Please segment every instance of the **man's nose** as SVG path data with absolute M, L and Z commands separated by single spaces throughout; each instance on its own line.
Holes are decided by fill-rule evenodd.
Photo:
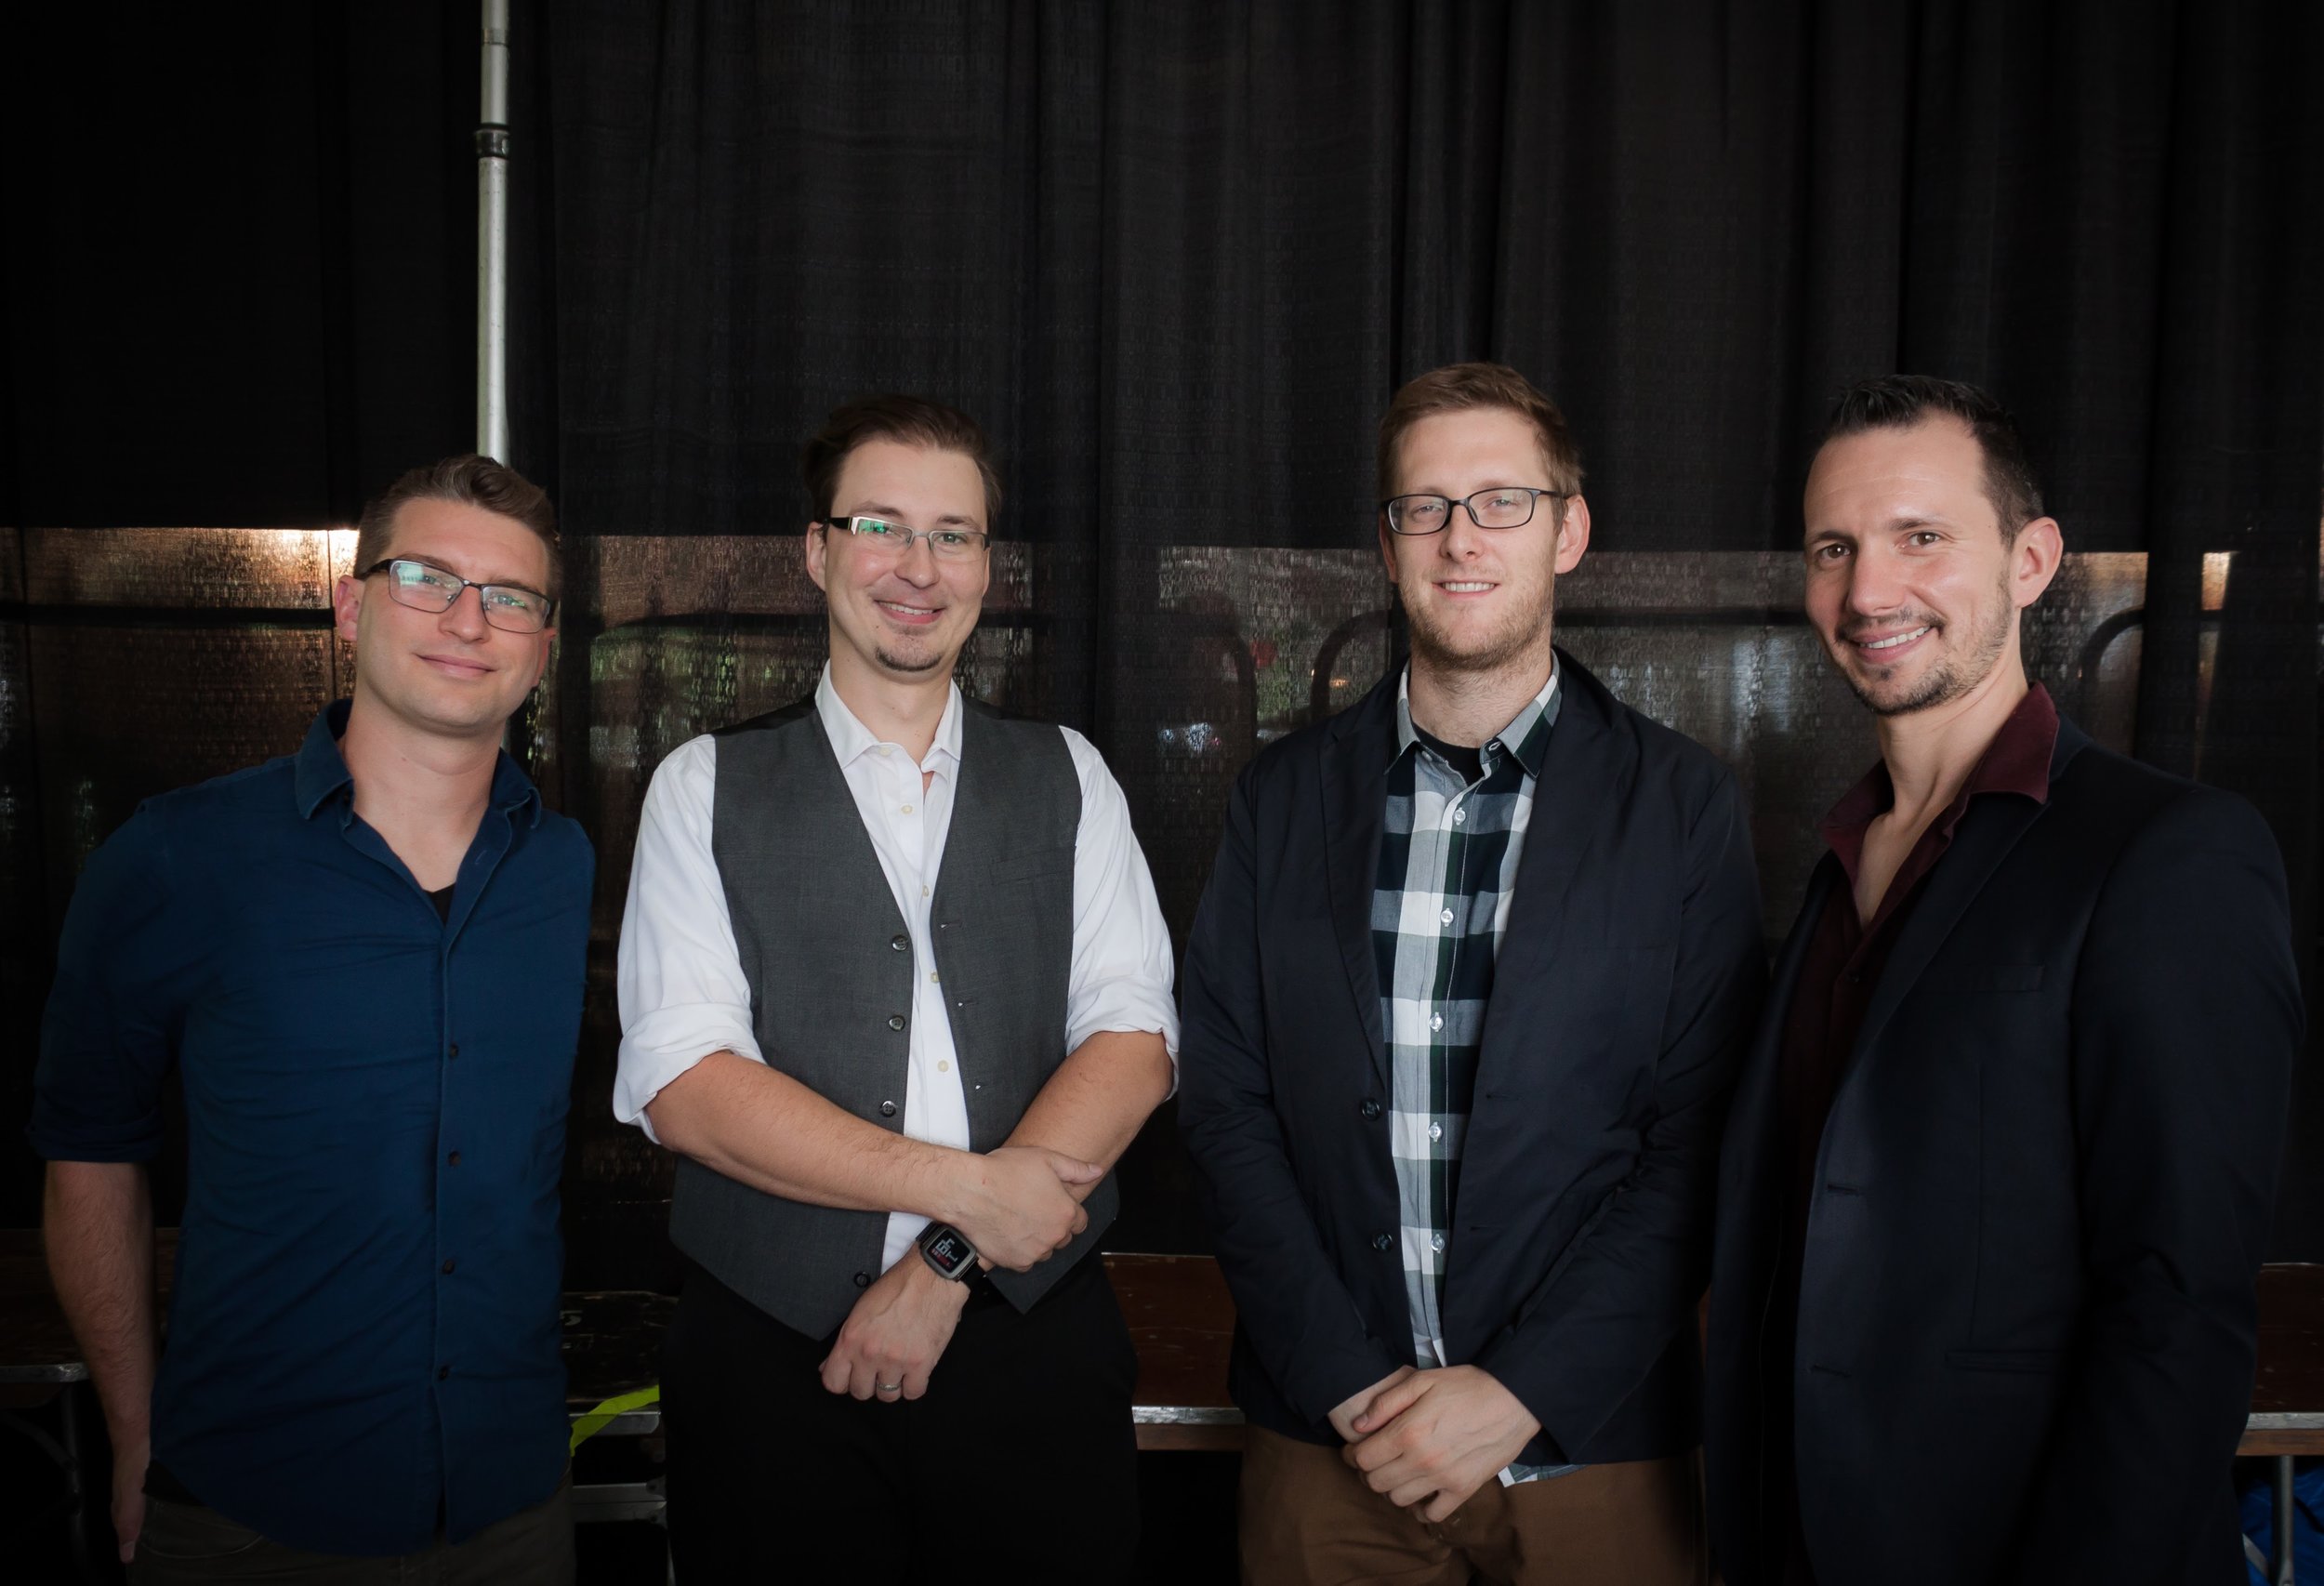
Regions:
M 1904 581 L 1892 559 L 1881 553 L 1860 554 L 1852 561 L 1846 596 L 1848 610 L 1859 615 L 1875 615 L 1895 609 L 1904 602 Z
M 473 585 L 463 588 L 443 615 L 442 627 L 459 637 L 471 641 L 483 637 L 490 628 L 483 613 L 482 589 Z

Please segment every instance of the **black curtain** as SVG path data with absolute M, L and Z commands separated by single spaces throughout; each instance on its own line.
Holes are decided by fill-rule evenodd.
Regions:
M 1565 404 L 1586 450 L 1603 584 L 1578 583 L 1572 643 L 1634 697 L 1736 757 L 1750 783 L 1773 932 L 1789 918 L 1813 816 L 1870 752 L 1860 716 L 1817 678 L 1788 613 L 1800 482 L 1831 392 L 1858 376 L 1902 368 L 1980 381 L 2023 419 L 2072 551 L 2146 555 L 2130 611 L 2062 590 L 2046 680 L 2067 703 L 2101 701 L 2140 756 L 2252 798 L 2283 843 L 2310 961 L 2317 926 L 2318 548 L 2324 457 L 2324 10 L 2313 5 L 1923 0 L 1921 4 L 889 3 L 519 3 L 515 34 L 515 463 L 552 486 L 572 538 L 574 593 L 556 681 L 527 733 L 543 783 L 600 838 L 600 932 L 568 1199 L 579 1273 L 626 1282 L 659 1224 L 660 1159 L 603 1115 L 612 1057 L 611 950 L 643 779 L 667 747 L 811 679 L 818 636 L 789 588 L 798 440 L 839 399 L 885 387 L 927 391 L 978 415 L 1004 454 L 1012 596 L 977 641 L 975 685 L 1089 731 L 1124 783 L 1175 929 L 1200 891 L 1227 782 L 1254 747 L 1377 677 L 1394 642 L 1368 547 L 1372 425 L 1401 379 L 1456 357 L 1506 358 Z M 323 5 L 223 17 L 154 10 L 104 25 L 101 116 L 80 114 L 47 55 L 14 51 L 8 271 L 7 502 L 18 525 L 334 522 L 402 465 L 468 442 L 474 8 Z M 1124 1246 L 1201 1248 L 1166 1117 L 1128 1166 Z M 2324 1258 L 2324 1076 L 2306 1065 L 2275 1255 Z M 52 919 L 86 834 L 53 811 L 2 817 Z M 46 924 L 8 945 L 12 988 L 38 983 Z M 0 773 L 54 789 L 56 769 Z

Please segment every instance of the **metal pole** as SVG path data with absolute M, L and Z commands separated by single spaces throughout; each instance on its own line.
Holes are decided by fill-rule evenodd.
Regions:
M 507 386 L 507 217 L 508 145 L 508 92 L 509 0 L 482 0 L 482 86 L 480 123 L 474 138 L 478 162 L 479 247 L 477 286 L 477 452 L 505 463 L 510 462 Z

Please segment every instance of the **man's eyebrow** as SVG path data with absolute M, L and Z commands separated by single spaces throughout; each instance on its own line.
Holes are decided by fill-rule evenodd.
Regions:
M 540 597 L 545 600 L 550 598 L 546 591 L 522 580 L 510 577 L 490 577 L 481 580 L 467 580 L 472 583 L 516 588 Z M 466 575 L 452 567 L 421 553 L 400 553 L 389 560 L 416 562 L 437 571 L 466 579 Z
M 841 516 L 863 516 L 885 519 L 901 519 L 907 516 L 899 509 L 880 503 L 865 503 L 854 512 Z M 982 524 L 974 518 L 963 515 L 947 513 L 934 520 L 938 525 L 957 525 L 983 532 Z

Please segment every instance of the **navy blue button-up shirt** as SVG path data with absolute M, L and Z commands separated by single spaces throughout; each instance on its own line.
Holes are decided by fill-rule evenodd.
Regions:
M 569 1437 L 560 1343 L 559 1174 L 583 990 L 594 855 L 578 825 L 543 809 L 532 783 L 502 756 L 486 812 L 459 869 L 448 921 L 379 836 L 353 813 L 351 778 L 337 747 L 347 704 L 326 709 L 297 755 L 150 800 L 89 859 L 72 901 L 44 1026 L 31 1140 L 46 1159 L 140 1162 L 158 1151 L 168 1070 L 181 1075 L 188 1130 L 189 1183 L 167 1335 L 153 1401 L 153 1456 L 209 1507 L 284 1544 L 334 1553 L 386 1555 L 427 1547 L 442 1524 L 455 1542 L 551 1495 L 561 1477 Z

